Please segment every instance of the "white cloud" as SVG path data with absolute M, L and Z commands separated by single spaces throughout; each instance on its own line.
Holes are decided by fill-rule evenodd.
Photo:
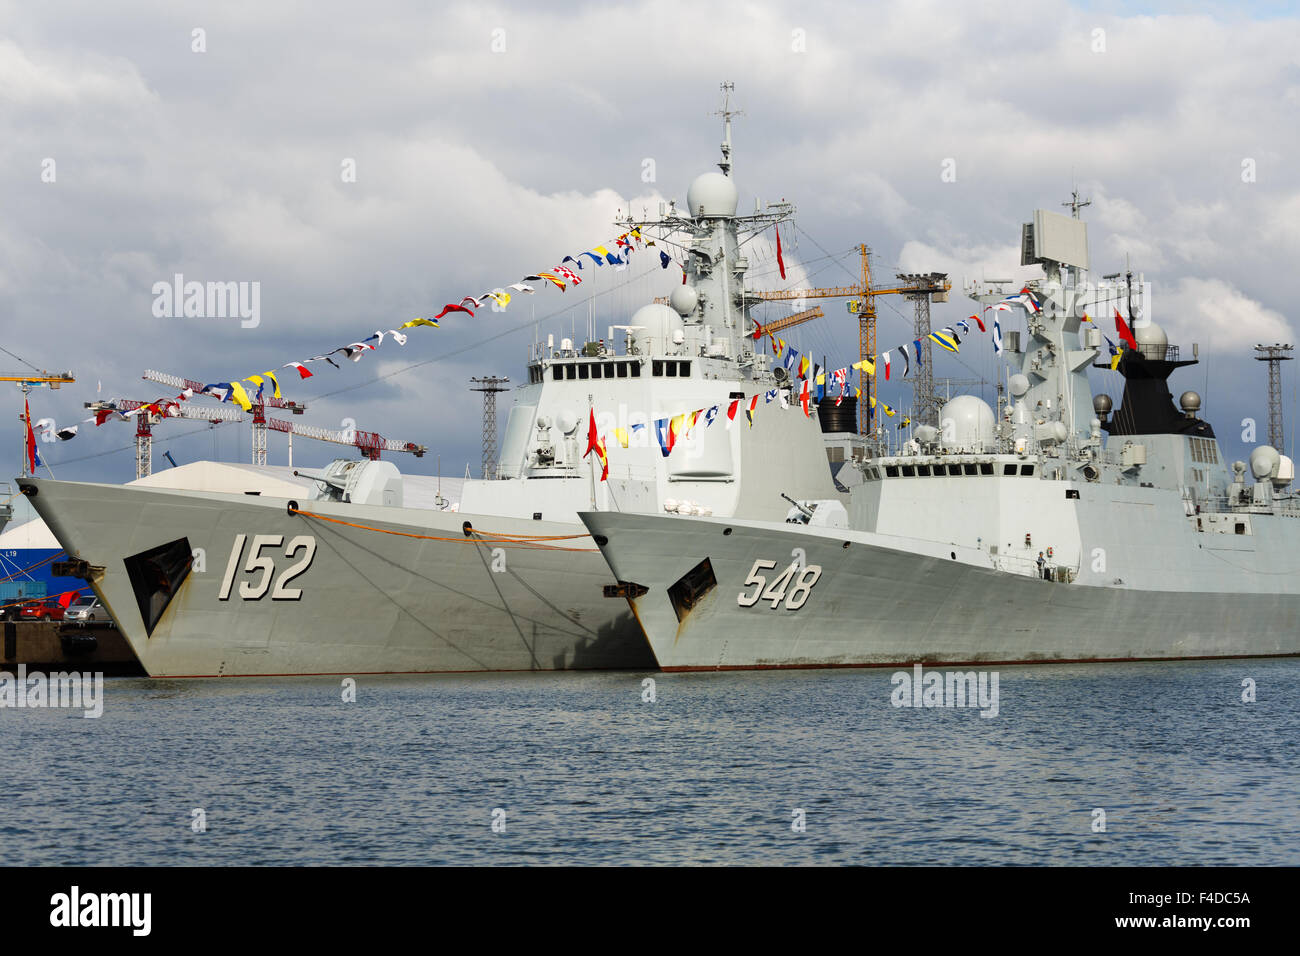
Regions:
M 1223 280 L 1183 277 L 1171 292 L 1153 302 L 1153 313 L 1173 344 L 1188 346 L 1193 342 L 1212 351 L 1246 354 L 1254 345 L 1296 341 L 1292 328 L 1285 317 L 1244 294 Z

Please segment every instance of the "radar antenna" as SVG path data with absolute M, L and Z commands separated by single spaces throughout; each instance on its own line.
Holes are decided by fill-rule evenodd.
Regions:
M 713 114 L 724 117 L 724 140 L 721 146 L 723 160 L 717 164 L 724 175 L 730 177 L 733 166 L 731 159 L 732 146 L 731 141 L 731 117 L 744 115 L 743 111 L 730 109 L 730 97 L 734 91 L 734 82 L 722 82 L 720 87 L 724 100 L 722 109 Z

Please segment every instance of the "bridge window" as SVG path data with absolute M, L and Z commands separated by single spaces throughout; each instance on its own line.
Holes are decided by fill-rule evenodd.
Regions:
M 1020 469 L 1020 474 L 1023 476 L 1032 476 L 1034 473 L 1034 465 L 1022 465 Z
M 979 474 L 988 476 L 993 474 L 993 467 L 992 463 L 986 463 L 979 463 Z
M 1005 464 L 1003 467 L 1003 476 L 1014 476 L 1017 472 L 1017 466 L 1014 464 Z
M 927 465 L 917 465 L 917 474 L 921 477 L 929 477 L 931 474 L 931 468 Z
M 621 362 L 616 364 L 616 374 L 618 378 L 624 378 L 628 377 L 628 362 Z
M 895 478 L 899 476 L 899 469 L 897 465 L 887 465 L 885 469 L 886 477 Z

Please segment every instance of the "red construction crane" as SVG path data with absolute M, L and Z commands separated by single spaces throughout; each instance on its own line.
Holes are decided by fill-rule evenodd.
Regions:
M 167 399 L 160 399 L 154 402 L 143 402 L 123 399 L 112 402 L 85 402 L 85 408 L 98 412 L 107 411 L 126 413 L 142 409 L 139 413 L 131 416 L 136 422 L 136 479 L 150 476 L 152 468 L 152 427 L 167 417 L 199 421 L 207 421 L 213 424 L 242 421 L 243 413 L 239 408 L 207 405 L 192 405 Z
M 377 433 L 358 429 L 332 430 L 270 418 L 266 420 L 268 428 L 290 435 L 290 450 L 293 435 L 357 447 L 369 460 L 378 460 L 382 451 L 409 453 L 421 458 L 427 451 L 426 445 L 385 438 Z
M 249 390 L 252 403 L 252 464 L 257 465 L 266 465 L 266 450 L 267 420 L 265 416 L 265 407 L 287 409 L 297 416 L 303 414 L 307 406 L 302 403 L 272 396 L 257 397 L 256 393 L 250 386 Z M 197 395 L 201 394 L 205 384 L 182 376 L 150 370 L 145 370 L 144 379 L 181 390 L 190 389 Z

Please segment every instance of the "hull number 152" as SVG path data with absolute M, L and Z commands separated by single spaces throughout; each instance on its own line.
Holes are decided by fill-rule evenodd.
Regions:
M 241 570 L 250 578 L 239 582 L 238 593 L 242 600 L 260 600 L 270 591 L 272 600 L 300 600 L 302 596 L 301 588 L 286 588 L 286 584 L 309 569 L 318 546 L 313 536 L 303 535 L 292 537 L 285 546 L 283 535 L 260 534 L 253 536 L 247 562 Z M 219 593 L 219 599 L 223 601 L 230 599 L 235 579 L 240 570 L 240 561 L 244 553 L 247 535 L 241 533 L 236 535 Z M 283 546 L 283 558 L 290 560 L 287 566 L 276 577 L 276 555 Z M 272 547 L 275 551 L 265 552 Z
M 769 601 L 772 610 L 782 606 L 789 610 L 797 610 L 805 604 L 811 590 L 822 576 L 822 567 L 818 565 L 801 566 L 799 562 L 792 563 L 769 583 L 764 572 L 774 570 L 778 562 L 760 559 L 755 561 L 745 582 L 746 589 L 752 587 L 752 591 L 740 591 L 737 600 L 740 607 L 753 607 L 761 601 Z

